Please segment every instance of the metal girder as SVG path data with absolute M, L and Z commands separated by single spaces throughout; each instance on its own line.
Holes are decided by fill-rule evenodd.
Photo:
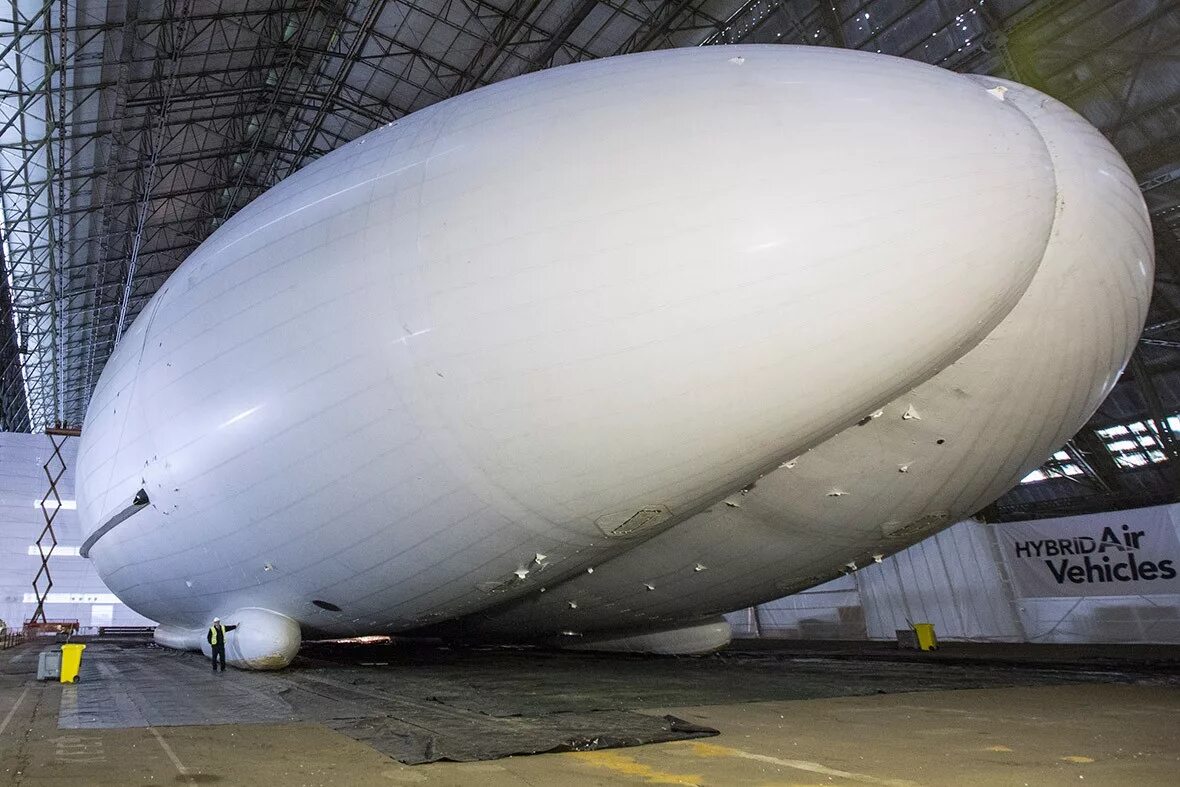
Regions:
M 649 14 L 641 19 L 641 23 L 629 37 L 616 49 L 615 54 L 624 54 L 675 45 L 674 36 L 678 34 L 693 33 L 701 35 L 703 44 L 709 41 L 708 36 L 719 34 L 725 29 L 725 22 L 706 13 L 701 9 L 702 3 L 689 0 L 668 0 L 656 4 Z
M 67 122 L 64 102 L 52 100 L 55 70 L 65 54 L 66 13 L 64 4 L 56 16 L 58 31 L 52 26 L 54 2 L 45 2 L 30 16 L 24 17 L 16 0 L 11 0 L 12 37 L 0 53 L 0 81 L 20 89 L 23 101 L 3 104 L 0 114 L 5 129 L 19 131 L 21 147 L 4 151 L 0 158 L 0 174 L 14 173 L 16 177 L 0 193 L 0 211 L 3 215 L 5 250 L 11 284 L 15 330 L 24 355 L 24 368 L 30 418 L 35 427 L 60 419 L 64 388 L 57 343 L 63 335 L 59 321 L 60 297 L 63 285 L 58 269 L 66 242 L 53 215 L 63 194 L 62 188 L 49 188 L 64 165 L 64 146 L 51 144 Z M 29 292 L 37 292 L 42 308 L 25 308 Z M 44 187 L 31 186 L 35 172 L 48 184 Z
M 657 4 L 636 29 L 631 36 L 618 47 L 617 52 L 622 54 L 646 50 L 662 38 L 667 37 L 681 15 L 691 11 L 692 7 L 692 0 L 666 0 Z
M 1157 279 L 1164 277 L 1173 281 L 1180 280 L 1180 241 L 1173 230 L 1163 222 L 1154 222 L 1153 227 L 1153 238 L 1156 251 L 1156 267 Z M 1168 315 L 1180 316 L 1180 295 L 1173 288 L 1157 286 L 1153 294 L 1153 302 L 1165 306 Z
M 830 34 L 835 42 L 840 47 L 845 49 L 848 45 L 843 30 L 843 20 L 839 9 L 835 0 L 818 0 L 817 4 L 821 15 Z
M 533 67 L 542 69 L 549 66 L 557 52 L 568 43 L 570 37 L 599 4 L 598 0 L 583 0 L 571 9 L 559 28 L 555 31 L 543 48 L 533 56 Z
M 1070 441 L 1074 448 L 1071 454 L 1087 474 L 1094 479 L 1104 492 L 1123 491 L 1127 488 L 1122 471 L 1102 441 L 1092 429 L 1085 427 Z
M 124 207 L 115 197 L 122 189 L 117 173 L 120 165 L 129 152 L 130 138 L 126 135 L 128 90 L 131 78 L 131 67 L 137 44 L 136 28 L 139 10 L 139 0 L 126 0 L 124 24 L 120 30 L 120 58 L 112 103 L 113 109 L 109 128 L 106 133 L 107 146 L 103 164 L 102 185 L 92 193 L 87 213 L 97 212 L 99 216 L 98 238 L 91 242 L 88 249 L 89 255 L 98 257 L 101 261 L 87 281 L 93 293 L 88 322 L 90 328 L 86 342 L 84 365 L 84 388 L 90 391 L 95 381 L 95 367 L 98 339 L 99 297 L 107 283 L 113 228 L 119 218 L 118 209 Z
M 341 50 L 339 59 L 316 54 L 319 71 L 316 77 L 305 81 L 304 103 L 315 82 L 327 82 L 316 94 L 316 106 L 309 119 L 291 125 L 286 146 L 296 151 L 289 161 L 283 161 L 277 156 L 273 157 L 267 172 L 262 178 L 262 182 L 268 184 L 275 183 L 296 170 L 313 151 L 316 140 L 325 133 L 322 125 L 329 112 L 340 98 L 347 79 L 367 43 L 383 7 L 379 0 L 368 0 L 366 11 L 361 20 L 353 26 L 344 16 L 337 23 L 337 28 L 328 41 L 328 46 L 338 46 Z M 336 138 L 332 142 L 339 144 L 347 140 Z M 296 143 L 294 138 L 301 134 L 303 139 Z M 326 149 L 336 146 L 329 144 Z
M 4 253 L 0 249 L 0 431 L 31 431 L 31 425 L 24 379 L 21 369 L 21 349 L 16 328 L 16 320 L 8 283 L 9 278 Z
M 188 14 L 191 10 L 191 0 L 184 0 L 180 13 L 176 15 L 174 0 L 165 0 L 174 24 L 156 51 L 159 56 L 153 66 L 153 78 L 150 84 L 158 90 L 158 105 L 155 109 L 156 122 L 150 127 L 150 132 L 141 133 L 140 156 L 136 174 L 138 178 L 135 224 L 130 236 L 123 270 L 123 290 L 115 331 L 116 343 L 127 325 L 128 307 L 135 281 L 146 223 L 153 206 L 153 195 L 161 153 L 167 141 L 168 126 L 167 121 L 177 86 L 179 63 L 188 41 Z
M 1141 345 L 1166 348 L 1176 350 L 1180 350 L 1180 341 L 1164 340 L 1144 337 L 1139 340 Z
M 1180 490 L 1180 437 L 1172 432 L 1161 397 L 1150 372 L 1137 347 L 1133 354 L 1128 368 L 1132 371 L 1135 383 L 1145 404 L 1152 429 L 1158 440 L 1160 449 L 1164 452 L 1167 461 L 1160 469 L 1174 489 Z
M 1167 15 L 1177 13 L 1176 5 L 1160 1 L 1151 11 L 1139 18 L 1132 24 L 1119 29 L 1102 42 L 1104 49 L 1118 44 L 1139 32 L 1151 27 Z M 1088 51 L 1079 57 L 1068 59 L 1058 64 L 1051 70 L 1042 71 L 1040 75 L 1042 79 L 1048 81 L 1075 68 L 1093 55 L 1093 51 Z M 1086 18 L 1071 20 L 1071 25 L 1076 28 L 1110 10 L 1100 3 L 1095 6 L 1096 10 Z
M 458 95 L 484 83 L 485 78 L 524 27 L 528 19 L 537 9 L 541 0 L 514 0 L 507 9 L 501 12 L 493 34 L 473 56 L 469 66 L 452 88 L 451 95 Z
M 300 95 L 300 87 L 305 85 L 304 74 L 313 65 L 300 59 L 301 53 L 316 58 L 310 50 L 320 51 L 330 41 L 343 17 L 343 3 L 327 0 L 314 0 L 299 17 L 294 35 L 288 40 L 274 46 L 258 48 L 254 59 L 263 58 L 273 78 L 266 83 L 270 86 L 265 104 L 261 111 L 253 111 L 253 117 L 258 124 L 257 129 L 245 135 L 248 142 L 244 159 L 235 165 L 236 172 L 229 173 L 232 184 L 229 198 L 221 210 L 220 221 L 224 221 L 240 207 L 239 197 L 247 186 L 252 190 L 270 185 L 257 177 L 252 177 L 253 166 L 265 141 L 268 146 L 282 137 L 286 130 L 284 119 L 289 113 L 278 112 L 280 101 L 286 91 L 299 98 L 292 102 L 296 106 L 307 99 Z M 303 52 L 306 45 L 310 51 Z

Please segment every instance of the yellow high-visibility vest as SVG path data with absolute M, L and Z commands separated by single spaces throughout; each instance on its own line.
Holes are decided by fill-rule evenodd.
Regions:
M 215 646 L 219 644 L 222 640 L 222 635 L 219 631 L 217 626 L 210 626 L 210 633 L 211 645 Z

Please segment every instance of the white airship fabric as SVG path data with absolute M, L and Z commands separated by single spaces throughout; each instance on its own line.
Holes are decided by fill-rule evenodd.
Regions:
M 152 503 L 96 540 L 90 552 L 109 587 L 134 609 L 182 631 L 244 609 L 268 610 L 312 633 L 400 632 L 455 621 L 474 636 L 544 636 L 566 631 L 668 629 L 819 581 L 853 562 L 900 548 L 990 501 L 1083 424 L 1116 378 L 1142 325 L 1153 272 L 1147 218 L 1133 180 L 1108 143 L 1070 110 L 1022 86 L 863 53 L 778 45 L 661 51 L 558 68 L 496 84 L 435 105 L 348 144 L 288 178 L 234 216 L 183 263 L 125 335 L 98 382 L 84 428 L 78 475 L 79 514 L 89 533 L 141 487 Z M 241 655 L 240 663 L 274 664 L 266 653 Z

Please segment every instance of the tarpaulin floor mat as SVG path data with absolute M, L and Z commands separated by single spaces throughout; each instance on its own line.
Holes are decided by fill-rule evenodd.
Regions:
M 584 712 L 543 712 L 529 716 L 518 712 L 530 702 L 517 702 L 517 710 L 494 715 L 472 708 L 450 706 L 431 697 L 413 696 L 391 684 L 379 687 L 351 675 L 348 669 L 297 669 L 275 673 L 230 672 L 214 674 L 200 656 L 146 647 L 136 650 L 89 647 L 81 682 L 63 687 L 58 726 L 63 729 L 91 729 L 316 721 L 406 764 L 417 764 L 441 760 L 470 761 L 554 751 L 579 751 L 712 736 L 718 731 L 668 716 L 661 717 L 623 710 L 591 710 Z
M 689 723 L 672 716 L 660 717 L 625 711 L 596 711 L 588 713 L 558 713 L 541 716 L 488 717 L 461 721 L 446 716 L 437 719 L 417 718 L 411 722 L 393 717 L 328 720 L 326 725 L 406 764 L 418 764 L 440 761 L 470 761 L 494 759 L 508 756 L 570 751 L 586 751 L 706 737 L 718 734 L 718 730 Z

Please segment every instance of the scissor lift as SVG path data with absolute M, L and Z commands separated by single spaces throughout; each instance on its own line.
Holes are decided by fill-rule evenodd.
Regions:
M 39 623 L 43 625 L 48 623 L 44 608 L 53 584 L 49 561 L 57 544 L 57 540 L 53 525 L 55 519 L 62 507 L 62 501 L 57 486 L 67 469 L 62 450 L 69 438 L 80 436 L 80 430 L 62 427 L 46 428 L 46 433 L 53 446 L 53 453 L 43 466 L 48 483 L 48 490 L 40 502 L 40 506 L 46 523 L 37 539 L 36 544 L 40 555 L 41 565 L 32 583 L 37 602 L 37 606 L 29 622 L 35 625 Z

